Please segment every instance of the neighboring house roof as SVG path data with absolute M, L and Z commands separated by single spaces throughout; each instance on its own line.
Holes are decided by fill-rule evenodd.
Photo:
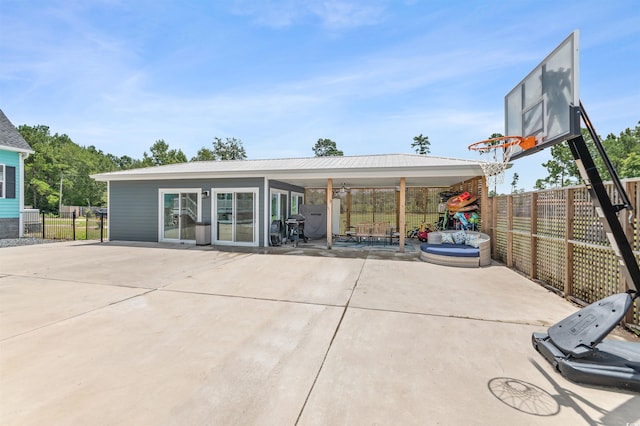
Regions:
M 385 154 L 387 155 L 347 156 L 253 160 L 215 161 L 198 161 L 91 175 L 97 181 L 117 181 L 140 180 L 215 178 L 265 177 L 307 187 L 326 187 L 328 177 L 332 178 L 336 186 L 346 183 L 351 186 L 375 183 L 380 186 L 393 186 L 398 184 L 400 176 L 407 178 L 407 185 L 447 186 L 483 174 L 479 161 L 410 154 Z
M 0 110 L 0 148 L 5 150 L 30 153 L 35 153 L 25 140 L 12 123 L 11 123 L 2 110 Z

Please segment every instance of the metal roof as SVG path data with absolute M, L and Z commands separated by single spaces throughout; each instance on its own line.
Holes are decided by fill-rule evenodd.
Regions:
M 0 149 L 12 151 L 32 153 L 34 152 L 22 136 L 15 127 L 9 120 L 0 108 Z
M 176 179 L 249 177 L 265 177 L 307 187 L 318 186 L 325 187 L 328 178 L 334 179 L 335 184 L 347 183 L 352 186 L 359 184 L 398 185 L 400 177 L 407 177 L 407 184 L 424 185 L 428 183 L 432 186 L 448 185 L 483 174 L 479 161 L 412 154 L 388 154 L 384 155 L 350 156 L 249 160 L 217 161 L 199 161 L 105 173 L 91 175 L 97 181 L 114 181 Z

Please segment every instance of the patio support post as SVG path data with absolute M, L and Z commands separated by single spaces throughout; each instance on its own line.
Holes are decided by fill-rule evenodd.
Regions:
M 395 202 L 397 207 L 395 210 L 396 215 L 395 216 L 395 221 L 394 225 L 397 230 L 400 230 L 400 207 L 399 209 L 400 203 L 400 192 L 399 187 L 398 185 L 398 189 L 395 193 Z
M 327 182 L 326 200 L 327 202 L 327 226 L 326 230 L 327 238 L 327 249 L 332 249 L 332 209 L 333 189 L 332 180 L 330 177 Z
M 404 233 L 405 225 L 405 206 L 406 178 L 401 176 L 400 183 L 400 188 L 399 212 L 399 252 L 404 254 L 405 244 L 405 231 Z
M 346 217 L 345 232 L 351 225 L 351 191 L 348 191 L 346 195 L 347 200 L 346 203 Z
M 483 175 L 480 180 L 481 196 L 480 204 L 479 208 L 480 222 L 480 226 L 478 230 L 483 232 L 490 233 L 485 231 L 485 219 L 487 226 L 487 230 L 492 227 L 493 224 L 491 218 L 487 217 L 489 214 L 489 209 L 487 208 L 489 203 L 488 190 L 486 183 L 486 177 Z

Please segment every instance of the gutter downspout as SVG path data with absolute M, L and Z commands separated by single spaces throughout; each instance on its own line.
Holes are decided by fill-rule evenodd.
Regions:
M 24 237 L 24 219 L 23 215 L 24 207 L 24 160 L 29 157 L 30 153 L 26 152 L 19 152 L 19 166 L 20 172 L 19 177 L 20 181 L 19 190 L 19 236 L 20 238 Z

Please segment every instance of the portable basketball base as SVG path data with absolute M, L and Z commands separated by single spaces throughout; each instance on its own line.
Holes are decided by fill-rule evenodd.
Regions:
M 567 140 L 581 176 L 589 191 L 592 201 L 603 224 L 608 238 L 619 262 L 621 271 L 630 289 L 626 292 L 613 295 L 600 300 L 588 306 L 550 327 L 546 333 L 533 333 L 532 338 L 533 347 L 539 352 L 564 376 L 570 380 L 581 383 L 602 386 L 610 386 L 640 392 L 640 343 L 604 339 L 624 318 L 640 294 L 640 268 L 616 214 L 623 209 L 632 209 L 631 203 L 581 103 L 579 107 L 572 107 L 573 112 L 579 114 L 585 124 L 622 200 L 622 204 L 613 204 L 608 194 L 585 141 L 581 135 Z

